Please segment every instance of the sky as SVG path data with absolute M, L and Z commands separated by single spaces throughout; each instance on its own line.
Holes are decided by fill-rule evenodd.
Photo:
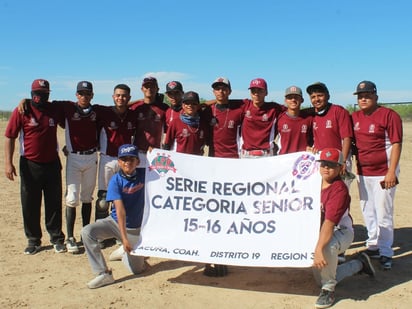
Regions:
M 268 82 L 268 101 L 284 102 L 284 90 L 293 84 L 303 89 L 305 105 L 311 104 L 305 90 L 310 83 L 322 81 L 329 87 L 331 102 L 345 106 L 356 104 L 356 98 L 353 94 L 357 84 L 364 79 L 376 82 L 380 102 L 412 102 L 412 4 L 411 0 L 373 1 L 338 0 L 318 1 L 294 0 L 282 1 L 274 0 L 246 1 L 156 0 L 144 1 L 134 0 L 100 1 L 56 0 L 0 0 L 0 110 L 12 110 L 22 98 L 29 97 L 31 84 L 34 79 L 43 78 L 51 82 L 51 100 L 75 100 L 77 81 L 90 80 L 94 86 L 94 103 L 111 106 L 113 89 L 116 84 L 125 83 L 131 87 L 132 100 L 142 98 L 141 81 L 146 75 L 158 78 L 160 92 L 164 92 L 166 83 L 172 80 L 181 81 L 185 91 L 196 91 L 204 99 L 213 99 L 211 84 L 218 77 L 228 77 L 232 85 L 231 99 L 249 98 L 249 82 L 258 76 Z

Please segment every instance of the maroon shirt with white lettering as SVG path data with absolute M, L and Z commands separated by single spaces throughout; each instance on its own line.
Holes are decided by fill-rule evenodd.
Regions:
M 277 103 L 271 102 L 265 102 L 261 107 L 256 107 L 250 99 L 244 99 L 244 115 L 242 129 L 241 128 L 243 142 L 242 149 L 247 150 L 270 150 L 271 146 L 271 142 L 273 142 L 276 135 L 276 122 L 280 114 L 283 112 L 284 108 Z
M 48 104 L 42 112 L 35 108 L 28 103 L 26 112 L 22 114 L 16 108 L 12 113 L 5 132 L 5 136 L 9 138 L 15 139 L 19 136 L 20 146 L 20 155 L 29 160 L 39 163 L 49 163 L 58 159 L 57 125 L 63 119 L 61 119 L 56 106 L 52 104 Z

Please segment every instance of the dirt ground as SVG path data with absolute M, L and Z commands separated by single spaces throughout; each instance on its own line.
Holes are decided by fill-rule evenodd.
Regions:
M 210 278 L 202 275 L 202 264 L 154 258 L 148 258 L 149 269 L 144 275 L 136 276 L 128 274 L 121 262 L 108 262 L 114 274 L 116 281 L 113 285 L 90 291 L 85 284 L 93 278 L 84 250 L 78 255 L 54 253 L 49 243 L 47 231 L 43 231 L 43 250 L 32 256 L 23 255 L 23 251 L 27 243 L 23 231 L 19 191 L 19 177 L 12 183 L 4 176 L 4 139 L 0 143 L 0 164 L 3 168 L 3 174 L 0 178 L 0 213 L 0 234 L 2 245 L 0 252 L 0 273 L 2 281 L 0 288 L 0 308 L 124 308 L 128 307 L 145 308 L 313 308 L 319 291 L 313 280 L 311 269 L 229 267 L 230 275 L 222 278 Z M 397 189 L 395 207 L 395 237 L 394 248 L 395 252 L 393 269 L 389 271 L 380 270 L 376 262 L 377 273 L 375 278 L 359 275 L 343 280 L 337 287 L 335 308 L 410 308 L 412 301 L 412 220 L 410 184 L 412 171 L 412 123 L 404 123 L 404 141 L 401 162 L 400 184 Z M 356 234 L 352 247 L 346 252 L 349 256 L 364 249 L 366 234 L 359 207 L 356 183 L 351 186 L 352 204 L 352 215 L 354 219 Z M 81 227 L 80 210 L 75 229 L 75 235 L 79 240 Z M 6 122 L 0 120 L 0 131 L 4 134 Z M 103 249 L 107 257 L 116 247 Z M 13 161 L 18 167 L 18 155 Z M 60 130 L 58 139 L 62 140 L 63 136 Z M 65 223 L 63 217 L 63 230 L 65 233 Z

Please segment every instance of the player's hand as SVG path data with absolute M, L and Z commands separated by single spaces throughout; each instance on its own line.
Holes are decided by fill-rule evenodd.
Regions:
M 6 166 L 5 174 L 8 179 L 12 181 L 14 181 L 14 176 L 17 176 L 16 170 L 14 165 L 13 164 L 9 164 L 11 165 Z
M 68 156 L 69 152 L 68 153 L 67 147 L 65 144 L 62 149 L 63 154 L 66 156 Z
M 22 99 L 19 103 L 17 107 L 17 109 L 19 113 L 20 114 L 24 114 L 26 108 L 25 101 L 26 103 L 26 99 Z
M 327 264 L 327 262 L 323 254 L 323 251 L 321 250 L 315 250 L 314 257 L 313 267 L 320 269 L 326 266 Z
M 123 248 L 126 253 L 130 254 L 130 253 L 133 249 L 133 248 L 129 242 L 128 239 L 124 239 L 126 240 L 122 240 Z

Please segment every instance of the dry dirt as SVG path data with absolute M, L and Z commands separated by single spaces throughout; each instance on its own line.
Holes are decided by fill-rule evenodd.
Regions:
M 128 274 L 120 262 L 109 262 L 109 266 L 113 269 L 116 282 L 112 285 L 95 290 L 89 290 L 85 285 L 93 277 L 85 254 L 56 254 L 48 244 L 48 234 L 44 231 L 43 243 L 46 247 L 40 252 L 32 256 L 22 254 L 26 244 L 22 223 L 19 193 L 19 177 L 13 183 L 5 178 L 4 171 L 0 181 L 1 189 L 0 194 L 0 232 L 2 244 L 0 251 L 0 275 L 3 282 L 0 286 L 0 308 L 124 308 L 128 307 L 149 308 L 313 308 L 319 291 L 313 280 L 311 269 L 229 267 L 230 274 L 223 278 L 210 278 L 202 275 L 202 264 L 154 258 L 147 259 L 151 268 L 142 276 L 135 276 Z M 408 188 L 411 180 L 412 168 L 412 123 L 404 123 L 404 143 L 401 161 L 400 185 L 397 190 L 395 205 L 395 252 L 393 269 L 389 271 L 381 271 L 376 263 L 377 275 L 372 279 L 364 275 L 358 275 L 344 280 L 337 287 L 335 308 L 410 308 L 412 301 L 412 228 L 411 195 Z M 363 249 L 366 234 L 359 208 L 356 183 L 351 186 L 352 202 L 352 215 L 354 219 L 356 234 L 354 243 L 347 252 L 349 256 Z M 74 235 L 79 239 L 81 219 L 79 210 Z M 0 129 L 3 133 L 7 122 L 0 121 Z M 106 257 L 115 248 L 111 247 L 104 250 Z M 0 153 L 4 154 L 4 140 L 0 144 Z M 0 165 L 4 168 L 4 157 L 0 154 Z M 17 154 L 13 162 L 18 166 Z M 63 137 L 61 130 L 58 139 Z

